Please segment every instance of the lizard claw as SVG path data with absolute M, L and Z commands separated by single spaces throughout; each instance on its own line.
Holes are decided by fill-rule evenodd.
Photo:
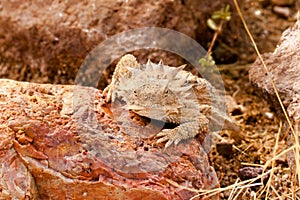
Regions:
M 157 134 L 157 137 L 161 137 L 156 141 L 157 144 L 161 143 L 166 142 L 165 146 L 165 150 L 166 149 L 174 143 L 175 145 L 176 146 L 181 140 L 180 134 L 176 130 L 172 129 L 165 129 L 163 130 Z
M 111 86 L 109 85 L 103 90 L 103 95 L 104 93 L 105 97 L 106 102 L 109 102 L 111 99 L 112 94 L 111 93 Z

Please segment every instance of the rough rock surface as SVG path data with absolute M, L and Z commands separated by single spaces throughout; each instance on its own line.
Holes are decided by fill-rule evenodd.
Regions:
M 218 187 L 218 181 L 213 168 L 209 166 L 208 159 L 198 140 L 193 138 L 188 144 L 183 142 L 176 147 L 170 147 L 164 151 L 163 145 L 156 145 L 154 135 L 161 130 L 161 124 L 138 116 L 122 109 L 117 106 L 112 107 L 104 103 L 104 98 L 99 90 L 86 87 L 59 85 L 48 85 L 20 82 L 0 78 L 0 130 L 0 199 L 132 199 L 189 199 L 198 193 L 179 187 L 179 185 L 193 189 L 208 189 Z M 210 197 L 214 199 L 219 197 Z
M 215 51 L 216 57 L 222 60 L 229 58 L 233 63 L 236 58 L 231 59 L 230 57 L 246 57 L 251 45 L 235 11 L 231 0 L 213 1 L 169 0 L 158 0 L 144 1 L 140 0 L 120 1 L 97 0 L 87 1 L 74 0 L 70 1 L 42 1 L 36 0 L 24 2 L 20 0 L 0 2 L 0 62 L 1 66 L 0 77 L 23 81 L 30 81 L 42 83 L 52 83 L 73 84 L 77 70 L 83 60 L 94 47 L 107 38 L 118 33 L 131 29 L 150 26 L 170 28 L 197 39 L 206 49 L 214 34 L 207 26 L 206 21 L 214 12 L 229 3 L 233 12 L 232 20 L 225 26 L 224 34 L 219 35 L 221 46 Z M 180 64 L 175 56 L 165 56 L 170 54 L 147 51 L 136 53 L 140 60 L 150 58 L 157 63 L 159 60 L 153 60 L 157 55 L 165 60 L 165 64 L 176 66 Z M 242 53 L 234 48 L 238 46 L 243 49 Z M 260 31 L 257 35 L 262 35 Z
M 275 83 L 282 101 L 284 105 L 287 109 L 289 115 L 295 122 L 300 120 L 300 115 L 300 78 L 300 32 L 300 20 L 291 28 L 285 31 L 282 36 L 280 43 L 276 50 L 272 53 L 268 53 L 263 55 L 264 60 L 270 72 L 268 75 L 262 64 L 259 59 L 254 63 L 249 72 L 250 76 L 250 80 L 252 83 L 269 102 L 274 106 L 276 110 L 281 112 L 282 110 L 277 99 L 273 88 L 270 80 L 273 79 Z
M 289 117 L 294 125 L 298 125 L 300 121 L 300 49 L 300 20 L 298 19 L 297 23 L 291 28 L 285 31 L 282 35 L 280 43 L 276 50 L 272 53 L 268 53 L 263 55 L 264 60 L 270 73 L 268 75 L 259 59 L 254 63 L 249 72 L 250 76 L 250 80 L 260 94 L 270 102 L 276 110 L 281 118 L 286 121 L 284 115 L 271 83 L 271 79 L 273 79 L 283 104 L 287 111 Z M 294 140 L 292 135 L 290 133 L 290 137 L 288 141 L 292 144 Z
M 129 29 L 147 26 L 155 26 L 164 27 L 177 30 L 190 36 L 195 38 L 195 22 L 191 13 L 186 7 L 181 4 L 179 0 L 155 1 L 150 2 L 137 0 L 131 1 L 116 1 L 98 0 L 84 2 L 82 1 L 63 1 L 59 2 L 47 1 L 36 1 L 25 2 L 19 1 L 9 1 L 1 2 L 0 17 L 0 32 L 1 38 L 0 42 L 1 62 L 4 65 L 1 71 L 1 77 L 9 77 L 18 80 L 30 80 L 42 83 L 48 82 L 55 83 L 73 83 L 77 69 L 85 57 L 95 46 L 108 37 Z

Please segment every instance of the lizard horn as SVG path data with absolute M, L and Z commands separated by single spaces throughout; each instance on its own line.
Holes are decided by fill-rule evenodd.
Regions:
M 185 64 L 183 65 L 182 65 L 176 68 L 178 71 L 182 70 L 188 65 Z

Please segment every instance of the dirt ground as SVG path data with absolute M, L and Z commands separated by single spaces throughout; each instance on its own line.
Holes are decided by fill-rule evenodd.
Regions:
M 280 121 L 270 106 L 261 97 L 257 96 L 248 80 L 247 70 L 249 65 L 243 66 L 232 66 L 232 68 L 237 67 L 241 67 L 237 69 L 226 70 L 223 75 L 225 86 L 229 94 L 232 95 L 237 104 L 236 108 L 231 112 L 232 116 L 238 123 L 243 130 L 238 133 L 227 131 L 221 133 L 222 138 L 218 138 L 210 153 L 210 160 L 218 175 L 221 187 L 226 187 L 236 182 L 239 177 L 239 170 L 244 167 L 252 167 L 263 168 L 266 163 L 274 157 L 274 149 L 277 135 L 279 131 Z M 276 191 L 271 191 L 271 195 L 268 199 L 276 199 L 277 191 L 284 200 L 284 195 L 289 196 L 291 192 L 290 189 L 292 185 L 292 177 L 288 166 L 286 154 L 275 161 L 276 170 L 271 182 Z M 255 199 L 255 193 L 258 197 L 261 191 L 265 185 L 258 181 L 262 186 L 248 187 L 242 190 L 238 189 L 232 194 L 231 198 L 239 195 L 239 199 Z M 276 151 L 276 155 L 288 147 L 283 136 L 281 136 Z M 222 199 L 229 199 L 232 190 L 226 190 L 221 195 Z M 226 149 L 227 153 L 224 155 L 224 151 L 217 149 L 225 144 L 230 144 L 230 150 Z M 259 199 L 265 199 L 265 193 L 263 193 Z M 271 164 L 269 164 L 265 171 L 271 169 Z M 236 194 L 242 192 L 238 195 Z
M 251 167 L 251 169 L 263 168 L 265 172 L 273 168 L 271 176 L 266 176 L 263 182 L 257 181 L 258 186 L 249 187 L 249 184 L 243 188 L 238 188 L 226 190 L 221 193 L 221 199 L 298 199 L 300 196 L 299 192 L 292 195 L 292 191 L 297 191 L 290 169 L 287 162 L 287 155 L 285 154 L 276 159 L 273 165 L 269 162 L 273 157 L 288 148 L 285 139 L 285 132 L 281 126 L 281 122 L 272 108 L 267 103 L 264 99 L 257 95 L 250 84 L 248 78 L 248 70 L 251 64 L 247 65 L 233 64 L 235 65 L 219 65 L 227 93 L 232 96 L 237 104 L 231 113 L 232 116 L 243 130 L 239 134 L 227 131 L 223 131 L 220 138 L 218 138 L 210 153 L 210 159 L 218 175 L 220 181 L 221 187 L 225 188 L 235 183 L 240 182 L 239 170 L 245 167 Z M 284 28 L 285 29 L 293 23 L 293 20 L 281 17 L 274 13 L 270 5 L 265 7 L 261 4 L 253 1 L 249 3 L 245 13 L 245 17 L 250 27 L 254 25 L 258 26 L 256 30 L 264 30 L 269 33 L 268 38 L 270 38 L 269 42 L 277 42 Z M 264 189 L 267 185 L 267 178 L 270 178 L 270 189 L 267 196 Z M 253 12 L 259 14 L 256 19 L 253 19 Z M 276 146 L 276 138 L 280 132 L 278 144 Z M 263 43 L 264 39 L 255 41 L 258 43 Z M 223 148 L 230 152 L 225 153 Z M 257 19 L 259 23 L 253 23 Z

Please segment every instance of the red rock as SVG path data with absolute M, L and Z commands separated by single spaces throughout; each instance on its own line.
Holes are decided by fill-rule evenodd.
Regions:
M 187 187 L 193 190 L 218 188 L 218 181 L 213 168 L 209 166 L 208 159 L 198 140 L 194 139 L 187 143 L 182 142 L 176 147 L 169 148 L 163 152 L 163 145 L 156 145 L 154 136 L 160 129 L 159 125 L 150 122 L 149 120 L 134 116 L 118 107 L 105 104 L 101 91 L 88 87 L 60 85 L 45 85 L 0 79 L 0 95 L 1 99 L 0 116 L 1 127 L 0 158 L 1 163 L 0 168 L 0 199 L 67 199 L 166 199 L 189 199 L 198 193 L 178 187 L 177 185 Z M 218 199 L 217 195 L 210 199 Z

